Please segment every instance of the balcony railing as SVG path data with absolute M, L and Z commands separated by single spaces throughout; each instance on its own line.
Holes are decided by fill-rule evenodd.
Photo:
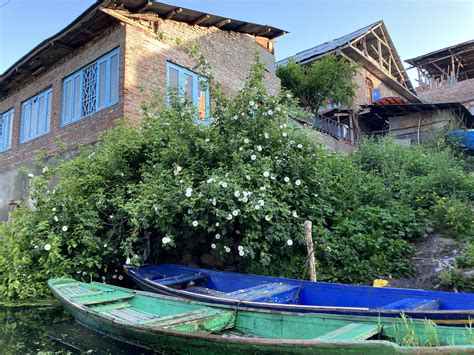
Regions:
M 319 116 L 315 116 L 313 124 L 313 128 L 319 131 L 330 135 L 334 137 L 350 143 L 354 143 L 356 139 L 356 134 L 353 128 L 345 124 L 343 124 L 331 119 Z

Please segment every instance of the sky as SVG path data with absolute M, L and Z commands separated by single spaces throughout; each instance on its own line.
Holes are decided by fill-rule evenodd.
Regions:
M 276 40 L 275 55 L 278 60 L 351 32 L 379 20 L 383 20 L 402 60 L 411 58 L 474 38 L 474 0 L 287 0 L 168 0 L 164 2 L 213 14 L 256 23 L 272 25 L 290 32 Z M 93 0 L 0 0 L 0 73 L 2 73 L 43 40 L 55 34 L 71 22 L 93 3 Z M 408 72 L 412 80 L 415 76 L 415 69 Z

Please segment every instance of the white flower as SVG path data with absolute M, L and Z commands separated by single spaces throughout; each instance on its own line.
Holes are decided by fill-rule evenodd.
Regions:
M 262 191 L 266 191 L 266 187 L 265 186 L 261 186 L 263 187 L 260 187 L 261 192 Z
M 171 242 L 171 238 L 167 237 L 163 237 L 162 240 L 162 244 L 164 245 L 170 242 Z
M 251 160 L 256 160 L 256 155 L 254 154 L 252 155 L 251 156 Z
M 117 275 L 114 274 L 112 277 L 113 279 L 117 279 Z
M 239 210 L 236 210 L 232 211 L 232 213 L 233 216 L 238 216 L 238 215 L 240 211 Z
M 220 223 L 218 222 L 216 222 L 215 226 L 218 227 L 220 226 Z
M 228 246 L 224 246 L 224 249 L 228 254 L 231 250 Z
M 55 222 L 58 222 L 59 220 L 60 219 L 56 216 L 53 217 L 53 218 Z
M 271 174 L 267 171 L 266 170 L 263 174 L 264 177 L 268 178 L 270 175 Z
M 292 212 L 293 217 L 297 218 L 298 216 L 297 212 L 295 211 Z
M 205 142 L 210 142 L 210 140 L 211 139 L 207 138 L 206 137 Z
M 264 200 L 260 200 L 262 199 L 258 200 L 258 202 L 257 203 L 261 206 L 263 207 L 264 205 Z
M 198 225 L 198 221 L 196 220 L 195 220 L 192 222 L 192 226 L 195 227 L 199 226 Z
M 264 134 L 265 139 L 269 139 L 269 135 L 266 131 Z
M 284 180 L 287 184 L 290 180 L 290 178 L 288 177 L 284 177 Z
M 114 215 L 110 215 L 109 218 L 112 219 L 114 218 Z
M 217 201 L 216 200 L 214 197 L 211 202 L 213 206 L 216 206 Z
M 291 94 L 287 93 L 286 96 L 287 98 L 291 98 Z
M 256 105 L 255 104 L 255 102 L 251 100 L 250 102 L 249 100 L 249 105 L 252 106 Z
M 33 178 L 34 176 L 34 174 L 30 173 L 28 175 L 29 178 Z
M 241 199 L 242 202 L 247 203 L 248 202 L 248 198 L 249 197 L 245 196 Z
M 186 197 L 191 197 L 192 195 L 192 190 L 193 192 L 192 188 L 189 187 L 187 188 L 185 193 Z
M 270 221 L 271 220 L 271 216 L 270 215 L 266 215 L 265 218 L 266 221 Z
M 237 249 L 240 251 L 244 249 L 243 246 L 239 245 Z
M 68 228 L 65 224 L 62 228 L 62 231 L 65 232 L 69 229 Z
M 48 171 L 48 167 L 46 165 L 44 168 L 43 166 L 42 172 L 45 173 Z
M 257 204 L 256 206 L 255 204 L 255 209 L 258 210 L 262 207 L 261 206 Z
M 120 173 L 121 177 L 124 177 L 124 173 L 122 172 Z
M 104 281 L 107 279 L 105 278 L 107 277 L 103 276 L 100 278 Z
M 244 254 L 245 254 L 243 250 L 240 250 L 239 253 L 240 256 L 244 256 Z
M 297 148 L 302 149 L 303 145 L 302 147 L 302 144 L 299 144 L 298 143 Z
M 54 206 L 52 209 L 52 212 L 56 212 L 56 208 Z
M 221 234 L 216 234 L 215 237 L 216 240 L 219 240 L 221 236 L 219 235 Z
M 249 143 L 249 139 L 245 138 L 244 141 L 245 144 L 248 144 Z
M 257 151 L 261 152 L 263 148 L 261 148 L 263 147 L 259 145 L 256 147 Z
M 224 188 L 227 188 L 228 186 L 229 185 L 225 182 L 224 182 L 220 185 Z
M 246 175 L 246 179 L 249 180 L 252 178 L 248 175 Z
M 243 147 L 239 147 L 239 151 L 243 151 L 244 148 Z
M 226 218 L 227 220 L 231 220 L 233 218 L 232 214 L 229 213 Z
M 284 128 L 288 127 L 287 126 L 285 122 L 282 126 Z
M 174 175 L 178 175 L 182 170 L 182 167 L 178 166 L 176 166 L 174 170 Z
M 237 120 L 238 118 L 237 114 L 236 116 L 235 114 L 233 117 L 233 120 Z
M 129 257 L 127 258 L 125 263 L 127 264 L 125 265 L 130 265 L 131 261 Z
M 290 246 L 294 245 L 293 244 L 293 241 L 290 239 L 287 240 L 287 245 Z
M 300 179 L 299 179 L 295 181 L 295 185 L 298 186 L 302 184 L 300 183 L 302 183 Z
M 215 179 L 213 178 L 209 178 L 207 181 L 208 185 L 209 184 L 215 181 Z
M 275 178 L 277 177 L 273 175 L 272 174 L 270 178 L 273 180 L 277 179 Z
M 120 281 L 123 280 L 123 276 L 121 274 L 118 278 Z
M 192 214 L 192 209 L 188 209 L 187 212 L 188 214 Z
M 238 190 L 234 192 L 234 196 L 238 198 L 239 196 L 240 198 L 240 190 L 239 192 Z
M 104 248 L 107 248 L 108 244 L 106 243 L 104 243 L 103 247 L 104 245 Z
M 212 249 L 215 249 L 216 248 L 216 244 L 212 243 L 211 246 Z
M 273 111 L 271 109 L 267 111 L 268 115 L 271 115 L 269 116 L 273 115 Z
M 46 251 L 50 251 L 51 250 L 51 246 L 49 243 L 45 245 L 44 248 Z
M 184 180 L 182 178 L 179 182 L 182 184 L 183 182 L 184 184 Z
M 287 133 L 285 132 L 283 132 L 282 135 L 283 137 L 287 137 Z

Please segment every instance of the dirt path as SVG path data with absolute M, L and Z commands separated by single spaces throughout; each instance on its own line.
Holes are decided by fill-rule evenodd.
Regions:
M 416 269 L 416 273 L 413 277 L 407 278 L 394 279 L 390 280 L 389 285 L 391 287 L 412 288 L 423 289 L 440 290 L 441 288 L 439 275 L 442 269 L 453 265 L 455 259 L 459 256 L 461 249 L 460 243 L 452 239 L 446 238 L 436 234 L 432 234 L 423 238 L 415 244 L 416 248 L 416 252 L 412 257 L 412 262 Z

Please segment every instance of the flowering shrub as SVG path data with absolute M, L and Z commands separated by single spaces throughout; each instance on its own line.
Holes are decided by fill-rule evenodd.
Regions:
M 348 158 L 325 150 L 307 136 L 303 130 L 289 128 L 287 114 L 296 110 L 296 102 L 284 92 L 275 97 L 267 95 L 262 84 L 263 69 L 260 63 L 253 70 L 244 89 L 231 99 L 217 98 L 210 127 L 196 123 L 194 107 L 174 95 L 169 100 L 169 107 L 163 107 L 158 99 L 143 105 L 143 121 L 139 129 L 122 126 L 111 132 L 93 148 L 84 149 L 79 155 L 54 167 L 46 165 L 42 175 L 32 178 L 32 197 L 35 202 L 34 210 L 23 206 L 15 216 L 13 226 L 2 225 L 0 248 L 0 293 L 5 298 L 40 298 L 49 294 L 44 284 L 48 278 L 67 275 L 79 278 L 114 282 L 122 277 L 119 270 L 124 262 L 138 264 L 144 261 L 163 262 L 169 261 L 205 264 L 211 258 L 237 267 L 242 271 L 304 278 L 306 257 L 303 221 L 312 220 L 320 280 L 361 281 L 382 275 L 407 273 L 411 270 L 407 261 L 411 250 L 409 239 L 424 232 L 424 224 L 418 222 L 415 212 L 392 195 L 383 178 L 361 169 Z

